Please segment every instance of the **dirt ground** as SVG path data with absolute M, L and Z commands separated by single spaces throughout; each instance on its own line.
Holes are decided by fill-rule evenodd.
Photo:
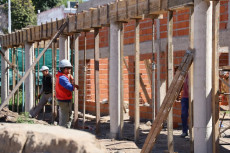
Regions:
M 105 116 L 101 118 L 101 132 L 97 137 L 99 140 L 106 148 L 110 153 L 139 153 L 144 143 L 151 126 L 147 124 L 146 125 L 147 121 L 142 121 L 140 124 L 140 135 L 138 143 L 134 143 L 134 126 L 133 122 L 129 121 L 129 118 L 127 114 L 125 116 L 123 138 L 122 140 L 118 140 L 110 139 L 109 136 L 109 116 Z M 179 129 L 174 129 L 174 151 L 180 153 L 189 153 L 190 149 L 190 145 L 189 136 L 185 138 L 180 138 L 181 132 L 181 128 L 177 128 Z M 167 132 L 166 128 L 163 128 L 158 137 L 155 145 L 152 151 L 152 152 L 157 153 L 162 153 L 167 152 Z M 230 129 L 229 129 L 221 135 L 220 142 L 220 153 L 229 153 L 230 151 Z M 86 125 L 88 129 L 84 130 L 94 134 L 95 128 L 95 121 L 86 120 Z M 226 114 L 221 131 L 226 128 L 230 126 L 230 114 Z M 220 113 L 220 118 L 224 117 L 223 116 L 223 112 Z M 80 125 L 81 123 L 81 118 L 80 120 Z

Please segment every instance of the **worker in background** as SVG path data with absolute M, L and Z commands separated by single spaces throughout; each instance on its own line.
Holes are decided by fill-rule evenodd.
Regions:
M 182 127 L 182 132 L 181 137 L 185 137 L 188 136 L 188 117 L 189 113 L 188 115 L 189 107 L 189 98 L 188 100 L 189 95 L 188 82 L 188 74 L 185 78 L 183 86 L 183 93 L 181 101 L 181 111 Z
M 74 84 L 74 82 L 71 77 L 70 73 L 71 73 L 72 66 L 70 62 L 68 60 L 64 59 L 65 60 L 60 61 L 59 66 L 59 70 L 57 74 L 56 75 L 56 86 L 55 88 L 56 92 L 56 96 L 59 106 L 59 125 L 62 126 L 69 128 L 71 127 L 71 121 L 70 117 L 72 113 L 72 90 L 73 92 L 76 87 L 78 90 L 79 86 Z
M 49 72 L 49 68 L 46 66 L 41 66 L 43 67 L 39 70 L 43 73 L 42 83 L 42 87 L 38 96 L 37 97 L 40 101 L 37 106 L 30 111 L 31 118 L 32 117 L 36 117 L 41 110 L 47 102 L 52 100 L 52 76 Z M 41 96 L 41 99 L 40 98 Z

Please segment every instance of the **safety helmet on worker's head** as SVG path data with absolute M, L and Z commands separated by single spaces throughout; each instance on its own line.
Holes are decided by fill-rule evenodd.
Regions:
M 64 68 L 68 67 L 72 68 L 72 66 L 70 62 L 68 60 L 64 59 L 62 60 L 61 60 L 59 64 L 59 68 Z
M 48 70 L 50 69 L 46 66 L 41 66 L 43 67 L 39 70 L 41 71 Z

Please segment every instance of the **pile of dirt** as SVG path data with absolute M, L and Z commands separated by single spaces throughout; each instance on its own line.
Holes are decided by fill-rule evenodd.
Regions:
M 56 126 L 49 126 L 37 124 L 16 124 L 2 123 L 0 126 L 0 152 L 5 153 L 3 152 L 25 153 L 38 152 L 61 153 L 67 152 L 70 153 L 98 153 L 98 152 L 102 153 L 107 152 L 100 144 L 96 139 L 94 135 L 82 131 L 67 129 L 62 127 Z

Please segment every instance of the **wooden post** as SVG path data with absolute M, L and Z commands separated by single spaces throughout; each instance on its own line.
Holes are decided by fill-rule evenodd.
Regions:
M 139 100 L 139 91 L 140 81 L 139 76 L 140 78 L 139 74 L 140 72 L 139 68 L 140 54 L 140 49 L 139 42 L 140 44 L 139 35 L 140 37 L 139 32 L 140 28 L 139 21 L 140 20 L 136 19 L 135 26 L 135 118 L 134 135 L 134 140 L 137 142 L 139 138 L 139 131 L 140 117 Z
M 22 112 L 26 111 L 25 110 L 25 97 L 24 96 L 25 86 L 23 81 L 22 86 Z M 22 48 L 22 76 L 24 76 L 24 45 Z
M 15 48 L 11 48 L 12 58 L 12 65 L 13 63 L 12 72 L 12 91 L 15 87 L 16 83 L 16 78 L 15 80 L 16 76 L 16 73 L 14 71 L 15 67 L 13 66 L 16 65 L 16 59 Z M 12 100 L 12 110 L 14 113 L 15 109 L 15 95 L 13 95 Z
M 155 32 L 154 17 L 152 20 L 152 79 L 151 84 L 152 82 L 151 86 L 152 92 L 152 123 L 155 119 L 155 115 L 156 115 L 155 109 L 156 109 L 155 93 L 155 72 L 156 68 L 155 57 L 156 50 L 155 45 Z
M 75 84 L 77 84 L 78 86 L 79 82 L 78 79 L 79 81 L 79 39 L 80 33 L 76 33 L 74 36 L 74 49 L 75 53 L 74 54 L 75 57 L 74 60 L 75 58 L 74 63 L 74 78 Z M 74 92 L 74 128 L 77 128 L 78 126 L 78 90 L 75 89 Z
M 123 134 L 124 122 L 124 111 L 122 110 L 126 109 L 124 107 L 124 88 L 123 84 L 124 86 L 123 75 L 123 64 L 124 54 L 123 56 L 124 52 L 124 23 L 120 23 L 120 121 L 119 138 L 121 139 L 123 138 Z
M 193 129 L 194 131 L 193 127 L 194 123 L 193 125 L 193 64 L 192 62 L 189 72 L 189 127 L 190 143 L 190 153 L 194 153 L 194 134 Z M 192 6 L 190 9 L 190 21 L 189 32 L 189 36 L 190 48 L 193 49 L 194 49 L 194 9 Z
M 53 42 L 52 45 L 52 123 L 54 123 L 55 119 L 55 98 L 54 100 L 55 96 L 54 97 L 55 94 L 55 68 L 54 63 L 56 62 L 55 59 L 55 51 L 56 53 L 55 46 L 55 42 Z
M 173 11 L 169 11 L 168 14 L 168 44 L 167 55 L 167 59 L 168 77 L 167 82 L 168 90 L 173 79 L 173 41 L 172 43 L 173 35 Z M 171 108 L 171 109 L 168 116 L 167 122 L 168 136 L 167 134 L 168 142 L 168 149 L 170 153 L 174 153 L 173 138 L 173 108 Z
M 86 34 L 87 34 L 85 31 L 84 42 L 84 53 L 83 64 L 84 72 L 84 76 L 83 83 L 84 81 L 83 86 L 83 130 L 85 127 L 85 116 L 86 102 L 86 82 L 87 68 L 86 57 L 87 43 L 87 38 Z
M 96 113 L 96 134 L 99 134 L 100 132 L 100 96 L 99 79 L 99 28 L 95 28 L 94 31 L 95 44 L 94 53 L 94 66 L 95 70 L 94 75 L 95 91 L 95 97 Z
M 35 64 L 33 71 L 33 76 L 34 82 L 33 87 L 34 95 L 34 99 L 33 106 L 35 107 L 37 105 L 36 102 L 36 66 Z M 33 57 L 33 61 L 31 62 L 34 62 L 36 58 L 36 48 L 34 47 Z
M 18 48 L 16 51 L 17 56 L 16 54 L 17 60 L 17 84 L 19 81 L 19 61 L 18 52 Z M 19 113 L 19 88 L 17 91 L 17 113 Z
M 45 53 L 43 56 L 43 65 L 45 65 Z M 44 47 L 42 48 L 45 48 L 45 40 L 43 41 L 44 45 L 43 44 Z
M 39 89 L 40 75 L 40 63 L 38 60 L 37 69 L 37 94 L 38 96 L 40 92 Z M 40 46 L 39 45 L 39 41 L 37 44 L 37 55 L 39 55 Z M 37 103 L 39 103 L 39 99 L 37 99 Z
M 219 93 L 218 95 L 219 91 L 219 30 L 220 12 L 220 1 L 213 1 L 213 34 L 212 39 L 213 37 L 212 43 L 213 47 L 212 48 L 212 123 L 213 129 L 212 127 L 213 133 L 213 153 L 219 153 Z

